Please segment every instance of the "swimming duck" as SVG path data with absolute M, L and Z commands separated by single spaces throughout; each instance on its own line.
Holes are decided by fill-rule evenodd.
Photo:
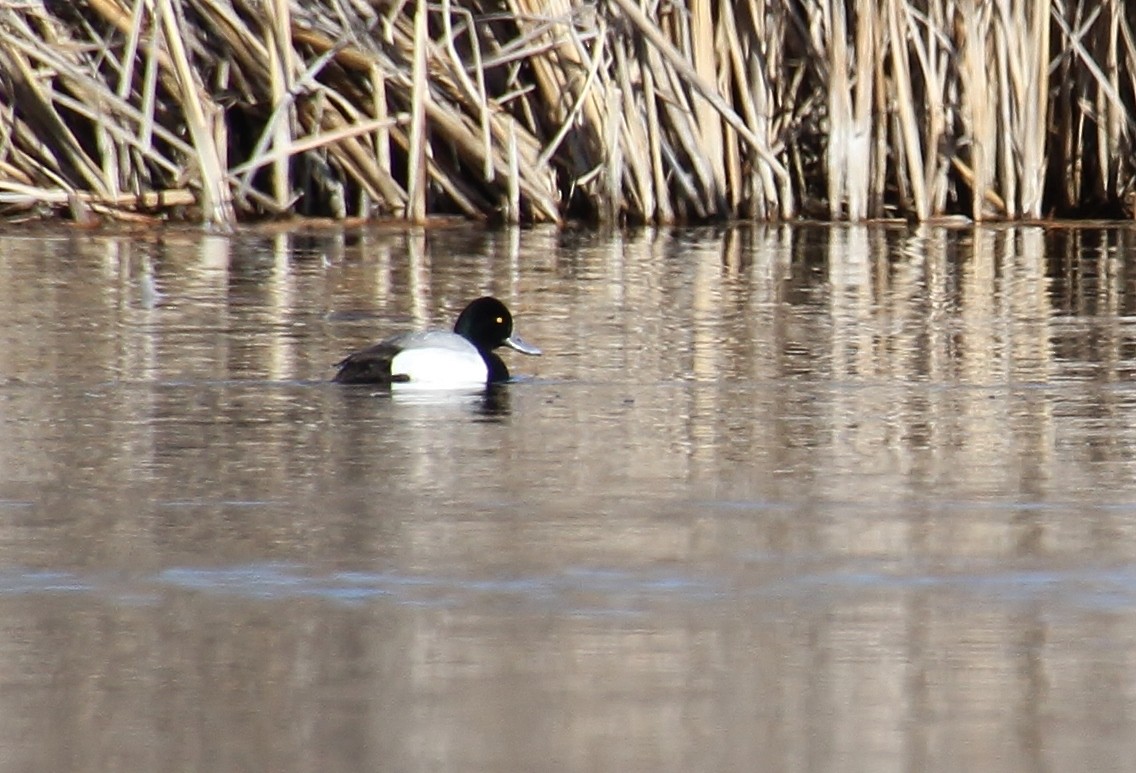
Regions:
M 472 301 L 460 314 L 452 332 L 439 331 L 411 332 L 394 335 L 370 347 L 349 355 L 335 366 L 339 369 L 332 381 L 345 384 L 376 384 L 409 383 L 423 386 L 447 388 L 489 384 L 508 380 L 509 372 L 505 364 L 493 350 L 504 345 L 524 354 L 541 355 L 541 350 L 514 335 L 512 316 L 506 306 L 496 298 L 485 296 Z

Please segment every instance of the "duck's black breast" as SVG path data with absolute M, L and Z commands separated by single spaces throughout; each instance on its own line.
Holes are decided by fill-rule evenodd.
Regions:
M 479 352 L 485 361 L 488 374 L 487 381 L 490 383 L 501 383 L 509 380 L 510 376 L 509 370 L 502 359 L 495 352 L 479 349 Z

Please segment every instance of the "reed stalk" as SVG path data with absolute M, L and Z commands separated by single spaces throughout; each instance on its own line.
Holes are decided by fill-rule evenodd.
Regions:
M 0 218 L 20 220 L 57 214 L 87 218 L 187 217 L 217 224 L 292 214 L 386 216 L 419 222 L 438 212 L 497 222 L 563 222 L 570 217 L 624 224 L 745 217 L 770 220 L 809 215 L 851 220 L 899 216 L 925 220 L 949 214 L 1011 219 L 1087 213 L 1131 217 L 1136 199 L 1136 5 L 1125 0 L 697 0 L 612 0 L 592 5 L 559 0 L 416 0 L 384 5 L 320 0 L 27 0 L 0 5 Z
M 427 0 L 417 0 L 414 17 L 411 100 L 407 182 L 406 186 L 408 203 L 406 218 L 417 223 L 424 223 L 426 212 L 426 161 L 427 149 L 426 126 L 426 110 L 431 97 L 426 75 L 427 33 Z
M 904 44 L 904 33 L 909 29 L 910 19 L 906 4 L 900 0 L 888 0 L 886 13 L 889 38 L 888 53 L 893 74 L 896 103 L 896 122 L 902 150 L 897 159 L 897 182 L 902 192 L 902 199 L 909 202 L 918 220 L 926 220 L 932 209 L 927 186 L 928 170 L 915 107 L 914 87 L 912 83 L 910 57 L 908 46 Z
M 993 74 L 989 55 L 991 51 L 990 6 L 977 0 L 960 0 L 959 10 L 962 33 L 960 44 L 960 85 L 962 93 L 962 118 L 967 141 L 967 152 L 952 160 L 961 170 L 965 169 L 965 179 L 971 187 L 971 216 L 976 222 L 985 219 L 986 196 L 994 183 L 996 154 L 996 122 L 993 108 L 994 95 L 989 76 Z
M 155 6 L 174 67 L 183 114 L 194 145 L 200 185 L 202 214 L 206 224 L 227 225 L 233 221 L 228 188 L 224 181 L 224 164 L 219 154 L 219 147 L 215 140 L 213 123 L 218 109 L 205 95 L 196 70 L 190 65 L 189 56 L 184 45 L 182 28 L 184 24 L 169 0 L 155 0 Z

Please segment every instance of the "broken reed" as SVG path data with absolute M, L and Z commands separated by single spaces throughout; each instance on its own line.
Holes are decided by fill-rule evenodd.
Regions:
M 224 224 L 243 218 L 291 214 L 423 218 L 441 211 L 492 220 L 559 223 L 570 217 L 613 222 L 670 222 L 738 217 L 776 219 L 807 215 L 839 219 L 904 216 L 923 220 L 950 213 L 980 218 L 1034 218 L 1051 213 L 1131 214 L 1134 179 L 1135 10 L 1128 0 L 740 0 L 601 0 L 597 3 L 521 0 L 378 4 L 340 0 L 10 0 L 0 7 L 0 216 L 15 220 L 63 211 L 126 218 L 179 215 Z

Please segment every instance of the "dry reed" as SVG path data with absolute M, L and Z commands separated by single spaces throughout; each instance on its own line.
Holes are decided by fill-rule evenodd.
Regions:
M 717 3 L 706 0 L 607 0 L 589 5 L 560 0 L 439 0 L 381 4 L 352 0 L 12 0 L 0 6 L 0 217 L 15 220 L 69 213 L 76 217 L 187 217 L 225 226 L 239 219 L 294 214 L 424 219 L 439 212 L 495 221 L 560 223 L 569 218 L 634 223 L 732 218 L 785 219 L 804 215 L 847 220 L 965 214 L 975 219 L 1091 214 L 1131 215 L 1136 187 L 1136 4 L 1120 0 L 765 0 Z

